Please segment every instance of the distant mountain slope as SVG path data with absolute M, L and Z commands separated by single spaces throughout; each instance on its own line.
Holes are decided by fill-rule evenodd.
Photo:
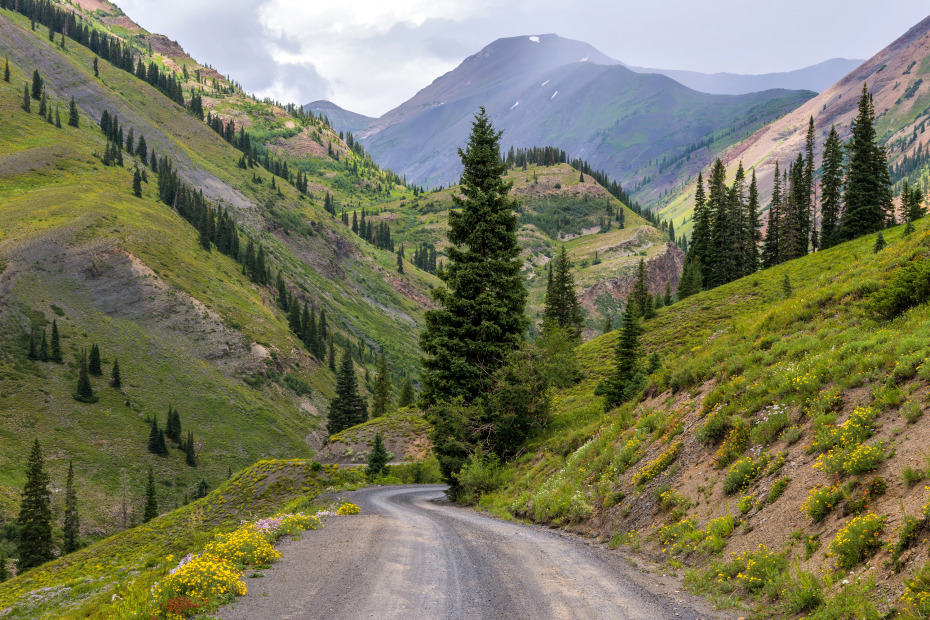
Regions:
M 767 205 L 770 198 L 775 161 L 784 163 L 794 158 L 803 146 L 809 118 L 813 115 L 816 130 L 818 163 L 830 128 L 835 125 L 843 141 L 849 137 L 851 123 L 857 112 L 857 102 L 865 83 L 873 95 L 877 124 L 878 141 L 887 147 L 890 165 L 894 168 L 901 167 L 892 176 L 897 185 L 906 177 L 926 182 L 929 178 L 930 134 L 923 133 L 930 118 L 930 17 L 928 17 L 834 85 L 789 114 L 773 122 L 726 151 L 723 155 L 731 179 L 740 160 L 746 168 L 756 168 L 763 205 Z M 663 217 L 672 218 L 678 230 L 681 219 L 687 217 L 693 207 L 693 184 L 697 169 L 687 170 L 687 183 L 680 185 L 682 179 L 665 179 L 667 184 L 681 187 L 660 208 Z
M 737 95 L 774 89 L 807 90 L 821 92 L 831 86 L 838 80 L 862 64 L 863 60 L 835 58 L 811 66 L 791 71 L 755 75 L 737 74 L 724 72 L 710 74 L 693 71 L 635 67 L 627 65 L 630 69 L 639 73 L 656 73 L 664 75 L 690 88 L 704 93 Z
M 355 134 L 366 128 L 377 119 L 346 110 L 331 102 L 324 100 L 318 100 L 303 106 L 304 112 L 311 112 L 318 115 L 322 114 L 329 119 L 331 126 L 338 132 L 343 132 L 347 131 Z
M 672 159 L 686 157 L 710 138 L 718 150 L 815 96 L 809 91 L 774 91 L 738 96 L 709 95 L 689 89 L 664 76 L 636 74 L 587 44 L 550 35 L 498 39 L 358 134 L 369 152 L 383 165 L 405 173 L 408 181 L 429 186 L 455 184 L 460 169 L 454 148 L 466 142 L 472 115 L 483 104 L 497 127 L 504 130 L 503 146 L 555 145 L 624 181 L 631 179 L 648 182 L 649 171 Z

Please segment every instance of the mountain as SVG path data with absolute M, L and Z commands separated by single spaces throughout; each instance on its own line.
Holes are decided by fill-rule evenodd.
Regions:
M 331 102 L 324 100 L 318 100 L 303 106 L 304 112 L 311 112 L 318 115 L 323 114 L 329 121 L 331 126 L 338 132 L 350 132 L 354 134 L 363 130 L 373 123 L 377 119 L 346 110 Z
M 503 145 L 521 147 L 555 145 L 622 180 L 634 179 L 641 184 L 680 154 L 706 149 L 715 153 L 815 96 L 809 91 L 773 91 L 736 96 L 713 95 L 696 92 L 662 75 L 638 74 L 622 66 L 585 43 L 548 35 L 499 39 L 476 54 L 358 134 L 366 149 L 383 165 L 404 173 L 408 181 L 427 186 L 455 184 L 460 169 L 455 149 L 467 139 L 472 114 L 483 104 L 496 126 L 504 131 Z
M 805 90 L 821 92 L 861 64 L 862 60 L 835 58 L 807 67 L 791 71 L 754 75 L 736 74 L 724 72 L 709 74 L 694 71 L 644 68 L 625 65 L 632 70 L 641 73 L 656 73 L 664 75 L 690 88 L 704 93 L 737 95 L 774 89 Z
M 892 177 L 897 191 L 904 178 L 921 181 L 927 173 L 930 136 L 924 134 L 930 112 L 930 16 L 826 90 L 784 117 L 776 120 L 722 153 L 731 179 L 740 160 L 747 169 L 755 168 L 759 180 L 762 204 L 766 205 L 770 199 L 775 161 L 783 165 L 795 157 L 804 144 L 809 118 L 814 117 L 818 161 L 831 126 L 835 126 L 842 140 L 850 136 L 850 125 L 857 112 L 857 103 L 865 84 L 872 93 L 877 120 L 877 139 L 886 149 L 893 172 Z M 677 221 L 687 217 L 693 207 L 694 180 L 699 168 L 692 166 L 660 180 L 667 187 L 675 188 L 668 198 L 653 195 L 663 216 Z M 651 197 L 637 196 L 645 200 Z
M 232 471 L 266 457 L 310 457 L 326 437 L 319 429 L 335 384 L 328 353 L 352 355 L 360 378 L 375 372 L 379 353 L 388 355 L 395 386 L 418 371 L 416 336 L 436 278 L 420 270 L 396 274 L 394 255 L 360 239 L 341 220 L 341 209 L 349 203 L 374 211 L 381 202 L 413 198 L 398 176 L 379 167 L 319 118 L 257 100 L 164 37 L 150 34 L 109 2 L 89 1 L 43 3 L 33 30 L 30 17 L 0 7 L 0 55 L 10 61 L 11 81 L 0 81 L 0 403 L 0 521 L 9 522 L 18 510 L 25 458 L 35 437 L 45 449 L 58 509 L 68 463 L 73 461 L 85 537 L 107 535 L 137 521 L 147 468 L 153 468 L 162 508 L 179 505 L 194 494 L 201 480 L 213 488 Z M 164 430 L 169 406 L 180 411 L 182 438 L 193 432 L 197 467 L 186 466 L 184 454 L 169 438 L 167 455 L 152 454 L 147 447 L 153 421 Z M 82 353 L 95 345 L 101 350 L 103 376 L 90 376 L 97 402 L 74 399 Z M 29 358 L 30 343 L 50 339 L 53 320 L 61 335 L 62 363 Z M 31 88 L 34 70 L 44 83 L 47 118 L 39 115 L 43 102 L 29 98 L 31 111 L 24 110 L 24 86 Z M 123 385 L 111 388 L 108 378 L 118 360 Z M 0 534 L 0 549 L 12 552 L 11 529 Z M 305 307 L 316 316 L 313 331 L 301 313 Z M 68 125 L 73 99 L 79 127 Z M 327 338 L 318 337 L 324 311 Z

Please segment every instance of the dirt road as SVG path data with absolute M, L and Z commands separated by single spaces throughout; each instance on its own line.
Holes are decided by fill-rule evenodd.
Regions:
M 280 548 L 285 556 L 259 578 L 247 578 L 248 595 L 218 613 L 223 620 L 401 618 L 432 619 L 546 619 L 550 618 L 671 619 L 724 618 L 678 590 L 673 581 L 632 568 L 619 554 L 557 531 L 497 520 L 445 502 L 442 485 L 366 488 L 345 496 L 362 507 L 362 515 L 329 518 L 324 529 L 305 533 L 301 540 L 285 542 Z

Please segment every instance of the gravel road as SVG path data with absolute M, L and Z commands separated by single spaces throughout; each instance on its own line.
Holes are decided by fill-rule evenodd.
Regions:
M 362 515 L 327 518 L 326 527 L 279 545 L 284 557 L 259 578 L 249 578 L 253 571 L 246 571 L 248 595 L 218 612 L 223 620 L 401 618 L 434 619 L 500 619 L 597 618 L 650 620 L 680 618 L 694 620 L 726 617 L 679 590 L 676 581 L 633 568 L 621 555 L 562 532 L 498 520 L 446 502 L 441 485 L 413 485 L 369 488 L 344 495 L 362 508 Z

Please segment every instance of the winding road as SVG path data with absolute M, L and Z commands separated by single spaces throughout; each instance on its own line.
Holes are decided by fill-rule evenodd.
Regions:
M 436 484 L 369 488 L 344 495 L 362 508 L 362 515 L 329 518 L 324 529 L 306 533 L 301 539 L 285 541 L 279 548 L 285 556 L 259 577 L 250 577 L 255 571 L 246 571 L 248 594 L 217 614 L 225 620 L 398 618 L 435 619 L 509 619 L 588 618 L 652 620 L 681 618 L 692 620 L 729 617 L 709 610 L 702 602 L 678 590 L 674 580 L 636 570 L 616 552 L 609 552 L 601 545 L 588 545 L 576 537 L 554 530 L 498 520 L 446 502 L 442 487 Z

